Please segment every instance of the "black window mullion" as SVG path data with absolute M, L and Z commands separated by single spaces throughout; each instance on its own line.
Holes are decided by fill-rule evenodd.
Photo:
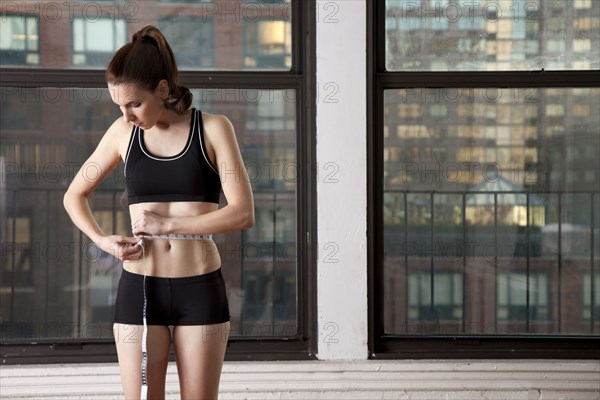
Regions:
M 299 89 L 303 82 L 303 76 L 289 73 L 258 73 L 254 72 L 240 73 L 210 73 L 184 72 L 180 74 L 180 79 L 183 84 L 193 88 L 245 88 L 268 89 L 291 89 L 289 88 Z
M 372 40 L 368 41 L 374 49 L 374 69 L 375 75 L 386 71 L 385 64 L 386 60 L 386 56 L 385 52 L 386 48 L 386 1 L 374 1 L 373 4 L 367 4 L 367 18 L 367 31 L 373 31 L 373 36 Z
M 309 256 L 311 247 L 307 237 L 311 235 L 308 227 L 312 224 L 309 220 L 312 215 L 312 203 L 311 199 L 313 176 L 313 169 L 296 167 L 296 182 L 306 184 L 304 191 L 298 191 L 296 198 L 296 212 L 298 222 L 296 226 L 296 243 L 297 279 L 296 284 L 297 290 L 296 294 L 297 302 L 297 335 L 304 340 L 315 336 L 311 330 L 316 312 L 312 305 L 312 299 L 307 289 L 316 286 L 316 280 L 313 284 L 311 271 L 317 270 L 311 264 L 314 258 Z M 313 90 L 305 85 L 296 90 L 296 98 L 295 109 L 297 125 L 296 148 L 295 160 L 299 163 L 304 162 L 311 166 L 312 146 L 312 135 L 307 134 L 304 138 L 301 132 L 309 133 L 309 124 L 312 107 L 305 106 L 305 99 L 311 98 Z
M 64 86 L 67 82 L 70 87 L 105 87 L 106 84 L 104 71 L 77 69 L 68 70 L 62 69 L 42 69 L 2 68 L 0 71 L 0 87 L 12 86 L 27 87 L 52 87 L 58 85 Z
M 179 78 L 183 84 L 191 87 L 230 88 L 250 87 L 257 88 L 299 88 L 302 84 L 304 79 L 302 75 L 288 72 L 210 72 L 182 71 Z M 74 69 L 70 70 L 60 69 L 39 69 L 31 70 L 16 68 L 2 68 L 0 75 L 0 86 L 41 87 L 47 86 L 52 87 L 58 85 L 72 87 L 106 87 L 105 72 L 101 70 Z
M 526 194 L 526 242 L 525 247 L 526 259 L 526 325 L 526 332 L 530 334 L 531 322 L 531 289 L 530 287 L 531 283 L 530 252 L 529 250 L 530 246 L 530 225 L 529 227 L 530 219 L 530 194 L 528 191 Z M 536 273 L 536 278 L 534 281 L 535 284 L 539 278 Z
M 292 24 L 293 32 L 292 36 L 293 54 L 292 65 L 301 76 L 303 85 L 296 93 L 296 111 L 298 126 L 297 144 L 302 141 L 303 145 L 298 145 L 296 152 L 297 161 L 304 164 L 298 164 L 296 179 L 299 184 L 304 185 L 304 189 L 296 195 L 297 225 L 297 271 L 298 327 L 301 340 L 307 340 L 310 356 L 314 358 L 317 351 L 318 328 L 317 323 L 317 297 L 310 293 L 316 293 L 317 281 L 316 267 L 317 241 L 316 184 L 317 180 L 316 155 L 316 96 L 317 92 L 316 81 L 316 3 L 311 1 L 292 1 L 293 9 Z
M 429 236 L 431 245 L 430 264 L 430 272 L 429 270 L 430 278 L 430 309 L 431 315 L 436 323 L 439 323 L 440 318 L 436 311 L 435 296 L 435 266 L 434 262 L 435 256 L 435 244 L 434 227 L 435 229 L 434 220 L 434 192 L 432 191 L 429 196 L 430 210 L 430 231 Z
M 562 217 L 563 219 L 562 211 L 563 193 L 559 191 L 558 196 L 558 260 L 557 258 L 558 263 L 557 267 L 558 281 L 557 286 L 558 284 L 557 312 L 557 316 L 558 332 L 562 332 L 562 298 L 561 294 L 562 282 Z
M 373 267 L 369 280 L 369 289 L 374 295 L 369 297 L 370 301 L 369 314 L 371 321 L 370 336 L 369 340 L 371 357 L 380 350 L 378 345 L 385 336 L 384 311 L 385 302 L 384 287 L 384 238 L 383 225 L 378 222 L 383 221 L 383 207 L 384 195 L 382 178 L 383 174 L 383 156 L 370 156 L 367 165 L 373 172 L 372 179 L 368 179 L 368 225 L 372 234 L 372 240 L 368 240 L 368 250 Z M 383 114 L 384 100 L 384 87 L 375 78 L 371 81 L 367 77 L 368 87 L 367 93 L 371 95 L 371 101 L 367 101 L 367 115 L 371 125 L 375 127 L 375 133 L 383 132 L 384 122 Z M 367 146 L 373 149 L 369 154 L 383 155 L 383 135 L 375 134 L 367 134 Z M 403 193 L 405 215 L 404 220 L 405 235 L 407 231 L 407 192 Z M 405 285 L 408 285 L 408 262 L 405 248 Z M 405 290 L 405 311 L 407 319 L 409 310 L 408 294 Z M 373 72 L 376 65 L 370 57 L 367 70 Z M 367 8 L 369 15 L 372 8 L 369 1 Z M 367 45 L 367 53 L 372 52 L 372 47 Z M 368 28 L 368 35 L 372 34 Z
M 595 292 L 595 283 L 594 256 L 595 258 L 594 249 L 595 244 L 594 237 L 595 214 L 594 201 L 594 193 L 590 193 L 590 203 L 591 207 L 590 212 L 591 217 L 590 220 L 590 243 L 591 247 L 590 262 L 590 317 L 591 331 L 594 335 L 594 327 L 595 318 L 594 320 Z
M 305 27 L 304 21 L 302 19 L 303 14 L 301 10 L 304 5 L 302 0 L 298 1 L 292 1 L 291 6 L 291 36 L 292 34 L 291 43 L 292 47 L 291 52 L 291 73 L 300 73 L 305 70 L 302 61 L 303 48 L 302 45 L 303 41 L 302 39 Z
M 598 71 L 547 71 L 543 72 L 505 71 L 475 72 L 396 72 L 376 73 L 375 78 L 376 82 L 387 89 L 416 88 L 428 89 L 433 88 L 524 88 L 559 87 L 599 87 Z

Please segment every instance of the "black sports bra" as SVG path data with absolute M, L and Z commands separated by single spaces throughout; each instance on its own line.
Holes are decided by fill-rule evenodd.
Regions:
M 128 204 L 148 202 L 199 201 L 219 203 L 222 186 L 217 168 L 212 164 L 208 157 L 205 145 L 201 111 L 193 108 L 188 139 L 184 148 L 179 154 L 169 157 L 158 156 L 150 153 L 144 144 L 144 131 L 138 127 L 133 128 L 125 160 L 124 172 L 128 195 Z

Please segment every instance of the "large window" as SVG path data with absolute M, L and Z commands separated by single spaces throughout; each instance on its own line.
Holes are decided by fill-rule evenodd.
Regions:
M 600 321 L 597 317 L 600 240 L 600 116 L 600 89 L 596 78 L 600 67 L 600 3 L 592 1 L 544 1 L 482 2 L 413 0 L 389 0 L 372 4 L 373 105 L 373 179 L 375 191 L 372 200 L 374 301 L 373 352 L 397 357 L 562 356 L 568 347 L 570 356 L 593 356 L 588 350 L 600 338 Z
M 39 3 L 39 14 L 18 15 L 30 4 L 16 2 L 2 11 L 11 15 L 2 19 L 2 49 L 11 49 L 10 58 L 2 57 L 0 89 L 0 235 L 3 250 L 0 259 L 0 333 L 3 343 L 3 359 L 8 362 L 83 361 L 116 360 L 111 318 L 122 263 L 99 249 L 72 224 L 62 206 L 62 195 L 75 174 L 120 112 L 111 100 L 104 79 L 104 69 L 112 54 L 143 25 L 156 24 L 171 43 L 180 67 L 182 83 L 191 88 L 194 98 L 192 106 L 207 112 L 226 115 L 232 121 L 254 192 L 256 223 L 252 229 L 214 236 L 219 249 L 230 303 L 232 328 L 228 358 L 310 358 L 314 352 L 312 315 L 307 312 L 311 272 L 304 242 L 298 239 L 313 229 L 303 211 L 308 209 L 309 194 L 300 189 L 311 179 L 300 166 L 311 151 L 312 86 L 311 57 L 301 56 L 307 39 L 297 33 L 309 25 L 312 6 L 301 2 L 280 1 L 224 2 L 143 2 L 157 11 L 152 19 L 138 12 L 104 19 L 93 18 L 93 9 L 125 13 L 121 3 L 86 2 L 63 5 L 61 20 L 43 13 L 50 7 L 62 7 L 57 2 Z M 104 232 L 130 236 L 122 163 L 91 196 L 91 207 Z M 15 50 L 33 53 L 39 62 L 16 62 Z M 30 79 L 30 65 L 36 66 L 35 82 Z M 5 41 L 3 32 L 12 32 L 12 41 Z M 249 56 L 259 61 L 248 65 Z M 257 33 L 248 42 L 248 32 Z M 18 55 L 24 61 L 32 56 Z

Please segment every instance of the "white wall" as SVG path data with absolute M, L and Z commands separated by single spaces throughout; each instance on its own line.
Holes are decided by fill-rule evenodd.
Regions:
M 365 360 L 350 362 L 343 361 L 237 362 L 225 362 L 220 387 L 220 400 L 266 400 L 270 399 L 309 400 L 364 400 L 368 399 L 461 400 L 600 400 L 600 367 L 597 361 L 442 361 L 438 360 L 418 361 L 383 361 Z M 114 364 L 3 367 L 0 370 L 0 395 L 3 400 L 44 399 L 68 400 L 81 399 L 95 400 L 122 399 L 118 366 Z M 166 388 L 166 399 L 180 399 L 175 363 L 171 363 L 167 371 Z
M 318 86 L 318 95 L 316 115 L 316 155 L 318 170 L 317 195 L 318 273 L 317 296 L 319 338 L 317 355 L 319 359 L 367 359 L 368 321 L 367 309 L 366 184 L 366 4 L 364 0 L 335 1 L 317 0 L 316 64 L 316 79 Z

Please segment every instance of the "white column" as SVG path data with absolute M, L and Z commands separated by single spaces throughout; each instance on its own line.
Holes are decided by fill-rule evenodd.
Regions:
M 316 75 L 318 95 L 316 110 L 316 155 L 318 170 L 317 194 L 318 232 L 318 282 L 317 286 L 318 326 L 318 358 L 331 360 L 354 359 L 366 359 L 368 355 L 367 274 L 366 219 L 366 6 L 366 0 L 317 0 L 316 54 Z

